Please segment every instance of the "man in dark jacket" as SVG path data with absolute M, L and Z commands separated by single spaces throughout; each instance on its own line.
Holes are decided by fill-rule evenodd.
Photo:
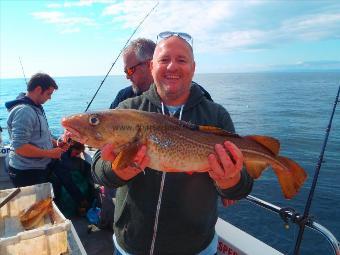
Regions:
M 149 159 L 146 155 L 146 145 L 141 146 L 132 164 L 121 171 L 114 170 L 111 163 L 115 158 L 112 146 L 108 145 L 94 156 L 92 168 L 95 179 L 100 183 L 107 186 L 117 187 L 116 206 L 114 224 L 114 241 L 118 254 L 215 254 L 217 249 L 217 237 L 215 231 L 215 226 L 217 219 L 217 207 L 218 195 L 230 199 L 240 199 L 246 196 L 251 191 L 253 180 L 242 167 L 243 157 L 239 149 L 230 142 L 215 145 L 215 154 L 211 154 L 208 158 L 211 170 L 204 173 L 195 173 L 191 175 L 184 173 L 163 173 L 146 167 Z M 150 66 L 154 82 L 150 89 L 140 96 L 126 100 L 119 105 L 119 109 L 135 109 L 153 112 L 157 112 L 200 125 L 212 125 L 234 133 L 233 123 L 227 111 L 221 106 L 207 99 L 199 87 L 192 83 L 195 66 L 190 35 L 185 34 L 168 32 L 160 34 L 161 40 L 157 46 Z
M 153 81 L 149 67 L 153 54 L 156 44 L 151 40 L 142 38 L 138 38 L 130 43 L 123 51 L 123 56 L 124 70 L 127 79 L 131 81 L 131 85 L 119 91 L 116 97 L 112 103 L 109 109 L 113 109 L 117 107 L 119 103 L 129 98 L 141 95 L 144 91 L 148 90 Z

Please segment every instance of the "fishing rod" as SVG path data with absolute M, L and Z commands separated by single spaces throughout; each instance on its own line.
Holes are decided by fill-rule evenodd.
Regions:
M 333 251 L 335 255 L 340 255 L 340 245 L 338 241 L 334 235 L 324 227 L 311 219 L 309 213 L 310 208 L 320 169 L 323 162 L 323 157 L 331 128 L 332 122 L 336 107 L 339 102 L 340 86 L 335 100 L 332 112 L 327 129 L 326 130 L 326 135 L 319 158 L 316 168 L 314 177 L 313 181 L 307 202 L 305 207 L 304 214 L 302 215 L 292 208 L 288 207 L 282 208 L 265 201 L 253 196 L 249 195 L 245 198 L 248 202 L 255 204 L 263 208 L 271 211 L 279 215 L 285 223 L 285 227 L 288 228 L 288 220 L 295 224 L 299 225 L 300 229 L 298 237 L 295 246 L 294 255 L 298 255 L 299 250 L 302 239 L 304 229 L 307 227 L 316 231 L 325 237 L 331 246 Z
M 299 232 L 296 241 L 294 251 L 294 255 L 298 255 L 304 231 L 306 224 L 310 219 L 309 218 L 309 213 L 314 193 L 318 178 L 321 166 L 323 162 L 324 153 L 325 151 L 328 140 L 329 135 L 331 128 L 334 115 L 337 105 L 339 102 L 340 86 L 339 86 L 336 98 L 333 107 L 328 126 L 327 127 L 325 136 L 319 159 L 316 166 L 315 171 L 315 172 L 312 184 L 306 204 L 304 211 L 304 213 L 301 219 L 301 224 L 299 224 Z
M 285 228 L 289 228 L 288 220 L 296 224 L 300 224 L 302 219 L 302 215 L 297 212 L 292 208 L 289 207 L 283 208 L 275 205 L 251 195 L 248 195 L 245 199 L 249 202 L 268 210 L 273 212 L 279 215 L 285 223 Z M 338 241 L 334 235 L 327 229 L 318 223 L 310 219 L 311 220 L 305 221 L 305 226 L 317 232 L 327 239 L 333 251 L 333 255 L 340 255 L 340 246 Z
M 25 74 L 21 59 L 20 55 L 19 58 L 19 60 L 21 67 L 24 78 L 26 85 L 28 85 Z M 7 127 L 1 127 L 0 125 L 0 144 L 1 146 L 3 142 L 2 137 L 2 133 L 4 129 L 7 129 Z
M 135 29 L 131 35 L 128 39 L 123 47 L 115 60 L 111 66 L 109 70 L 105 76 L 97 90 L 91 100 L 87 106 L 85 110 L 86 113 L 92 103 L 97 94 L 108 76 L 112 69 L 115 64 L 125 48 L 130 41 L 133 36 L 137 31 L 142 24 L 143 24 L 146 19 L 152 12 L 155 9 L 159 3 L 158 1 L 156 4 L 147 14 L 138 25 Z
M 22 70 L 25 81 L 25 82 L 27 86 L 27 82 L 24 70 L 20 56 L 19 59 Z

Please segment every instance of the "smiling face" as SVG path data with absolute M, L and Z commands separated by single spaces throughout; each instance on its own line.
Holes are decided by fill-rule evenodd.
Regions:
M 171 37 L 163 40 L 157 45 L 151 65 L 152 75 L 157 88 L 157 91 L 164 103 L 168 105 L 180 105 L 185 103 L 189 96 L 192 78 L 195 70 L 195 64 L 192 51 L 187 42 L 176 36 Z

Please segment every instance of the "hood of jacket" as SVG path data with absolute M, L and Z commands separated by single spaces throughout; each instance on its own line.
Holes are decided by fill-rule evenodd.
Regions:
M 188 110 L 194 107 L 198 104 L 205 98 L 204 94 L 200 88 L 196 83 L 192 82 L 192 84 L 190 90 L 190 95 L 187 102 L 186 102 L 184 107 L 184 111 Z M 155 84 L 152 84 L 149 90 L 143 93 L 143 95 L 147 97 L 150 101 L 153 104 L 159 108 L 162 108 L 162 101 L 160 97 L 157 92 Z
M 14 107 L 21 104 L 31 105 L 39 108 L 42 109 L 42 106 L 34 103 L 32 99 L 31 99 L 23 93 L 20 93 L 15 100 L 12 100 L 5 103 L 5 106 L 8 111 Z
M 30 105 L 35 107 L 32 107 L 37 116 L 37 118 L 39 122 L 39 126 L 40 138 L 42 134 L 41 120 L 40 122 L 40 120 L 37 108 L 38 108 L 46 121 L 48 127 L 48 122 L 42 105 L 34 103 L 32 99 L 25 95 L 25 93 L 20 93 L 16 98 L 15 100 L 9 101 L 5 103 L 5 106 L 9 112 L 15 106 L 24 104 L 25 105 Z

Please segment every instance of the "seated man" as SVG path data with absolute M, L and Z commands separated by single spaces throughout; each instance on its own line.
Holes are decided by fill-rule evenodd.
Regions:
M 72 142 L 68 150 L 62 154 L 60 161 L 56 162 L 53 168 L 53 173 L 58 177 L 54 180 L 55 188 L 56 202 L 66 216 L 71 216 L 75 213 L 75 209 L 77 209 L 77 213 L 82 216 L 85 214 L 89 206 L 89 201 L 92 200 L 93 192 L 93 183 L 90 172 L 91 165 L 80 157 L 82 152 L 83 154 L 85 148 L 83 144 L 76 142 Z M 72 199 L 74 203 L 68 201 Z

